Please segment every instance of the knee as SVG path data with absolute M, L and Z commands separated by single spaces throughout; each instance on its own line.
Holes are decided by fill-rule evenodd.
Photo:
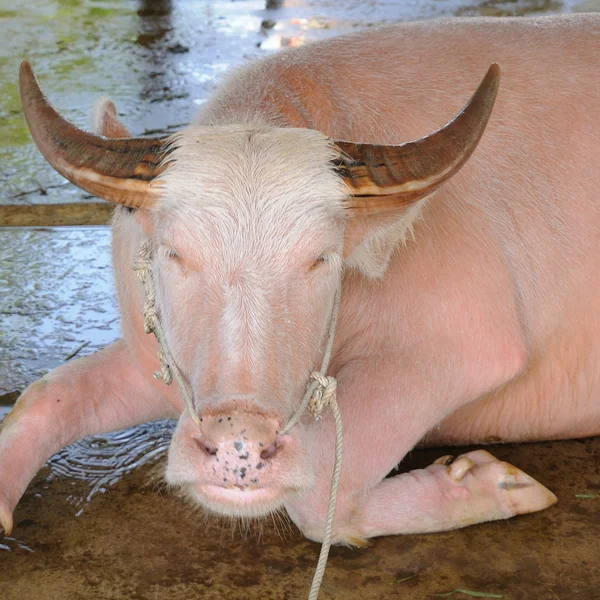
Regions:
M 320 543 L 324 541 L 327 523 L 327 511 L 328 505 L 326 500 L 316 503 L 303 503 L 301 509 L 296 511 L 294 506 L 286 507 L 289 515 L 292 520 L 307 539 Z M 332 545 L 339 545 L 351 547 L 365 547 L 369 544 L 355 525 L 354 513 L 356 507 L 338 497 L 338 504 L 332 530 Z
M 27 414 L 33 417 L 35 414 L 35 408 L 40 403 L 40 399 L 48 395 L 49 391 L 48 388 L 51 384 L 46 379 L 41 379 L 29 385 L 16 400 L 15 404 L 2 423 L 0 427 L 0 431 L 4 430 L 18 423 L 23 415 Z

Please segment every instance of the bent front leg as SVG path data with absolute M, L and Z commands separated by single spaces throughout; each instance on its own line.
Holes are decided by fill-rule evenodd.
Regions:
M 442 457 L 426 468 L 413 471 L 384 480 L 371 490 L 348 524 L 349 531 L 358 539 L 387 535 L 445 531 L 483 522 L 505 519 L 518 515 L 543 510 L 557 501 L 556 496 L 537 481 L 508 463 L 500 461 L 487 451 L 478 450 L 462 455 L 452 462 L 451 456 Z
M 176 411 L 152 384 L 138 370 L 124 341 L 120 340 L 91 356 L 78 359 L 60 366 L 26 389 L 2 424 L 0 432 L 0 528 L 9 533 L 12 528 L 12 512 L 31 480 L 47 459 L 61 448 L 85 436 L 123 428 L 150 420 L 176 416 Z
M 515 486 L 507 487 L 509 464 L 479 464 L 478 456 L 471 466 L 468 457 L 457 461 L 450 476 L 443 465 L 435 465 L 426 470 L 388 479 L 383 479 L 429 431 L 457 409 L 498 388 L 516 376 L 522 368 L 520 360 L 497 361 L 469 347 L 469 354 L 453 343 L 445 346 L 441 342 L 434 347 L 399 355 L 381 353 L 359 363 L 352 363 L 338 373 L 339 404 L 345 431 L 345 453 L 333 536 L 337 543 L 360 544 L 361 539 L 378 535 L 445 530 L 542 508 L 549 503 L 534 501 L 531 509 L 519 510 L 520 492 L 532 482 L 519 472 Z M 286 499 L 286 507 L 292 519 L 308 538 L 322 540 L 333 460 L 333 423 L 329 414 L 307 430 L 311 464 L 315 466 L 315 485 L 313 489 L 292 494 Z M 537 489 L 532 483 L 530 493 Z

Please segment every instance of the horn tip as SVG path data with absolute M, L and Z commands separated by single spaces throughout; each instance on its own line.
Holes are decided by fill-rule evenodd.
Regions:
M 25 76 L 32 76 L 33 74 L 33 70 L 31 65 L 29 61 L 27 60 L 23 60 L 20 65 L 20 67 L 19 74 L 21 79 Z
M 495 62 L 493 63 L 492 63 L 488 70 L 488 74 L 493 77 L 495 78 L 499 78 L 501 74 L 501 69 L 499 64 Z
M 23 60 L 20 65 L 19 76 L 19 83 L 21 98 L 23 102 L 26 96 L 30 94 L 32 90 L 39 88 L 39 84 L 29 61 Z

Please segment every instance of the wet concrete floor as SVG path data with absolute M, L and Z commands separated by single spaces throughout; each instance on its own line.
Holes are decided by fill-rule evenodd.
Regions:
M 420 0 L 272 1 L 268 10 L 263 0 L 210 1 L 206 0 L 32 0 L 25 4 L 0 1 L 0 36 L 9 43 L 0 43 L 0 205 L 95 202 L 53 173 L 31 143 L 21 114 L 15 78 L 21 58 L 30 58 L 53 103 L 80 126 L 87 127 L 93 101 L 102 94 L 114 97 L 122 117 L 136 135 L 170 132 L 185 124 L 229 68 L 284 47 L 389 21 L 456 15 L 538 14 L 600 9 L 599 0 L 510 0 L 504 1 Z M 0 596 L 1 600 L 84 599 L 306 599 L 320 546 L 304 540 L 286 520 L 278 517 L 249 528 L 215 521 L 195 512 L 160 486 L 160 469 L 174 424 L 160 422 L 80 441 L 53 457 L 32 483 L 15 514 L 15 529 L 11 537 L 0 539 Z M 559 504 L 541 513 L 442 534 L 384 538 L 361 550 L 333 548 L 322 592 L 322 598 L 405 599 L 432 598 L 459 589 L 515 600 L 600 600 L 600 439 L 494 447 L 490 451 L 530 473 L 558 495 Z M 118 337 L 119 327 L 109 255 L 110 231 L 100 226 L 62 229 L 0 229 L 0 420 L 23 387 L 70 357 L 90 354 Z M 401 469 L 426 465 L 445 450 L 416 450 Z M 43 209 L 34 213 L 34 223 L 50 225 Z M 8 212 L 0 213 L 0 225 L 8 223 Z M 451 597 L 471 597 L 461 592 Z

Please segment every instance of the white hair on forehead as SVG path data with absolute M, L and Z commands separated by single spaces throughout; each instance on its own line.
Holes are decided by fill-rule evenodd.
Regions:
M 282 235 L 281 227 L 286 227 L 286 234 L 291 234 L 290 228 L 300 231 L 314 224 L 315 219 L 342 219 L 344 215 L 344 204 L 348 191 L 341 178 L 334 172 L 332 161 L 338 155 L 330 139 L 315 130 L 248 126 L 203 127 L 192 125 L 174 136 L 170 142 L 176 147 L 169 158 L 173 163 L 162 176 L 164 194 L 158 209 L 214 227 L 215 222 L 235 233 L 256 231 L 262 235 Z

